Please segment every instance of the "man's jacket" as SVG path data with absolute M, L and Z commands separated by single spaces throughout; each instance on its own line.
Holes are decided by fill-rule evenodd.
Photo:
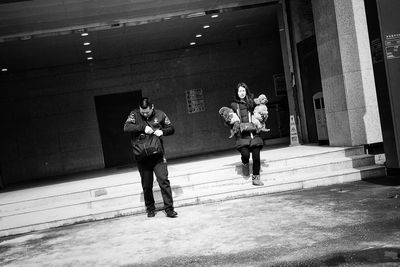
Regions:
M 154 131 L 158 129 L 163 131 L 164 136 L 172 135 L 174 132 L 174 128 L 171 122 L 167 116 L 164 112 L 160 110 L 154 109 L 153 112 L 149 118 L 146 118 L 140 114 L 139 109 L 131 111 L 131 112 L 126 121 L 124 125 L 124 132 L 128 132 L 131 133 L 131 141 L 133 144 L 141 134 L 145 134 L 145 127 L 150 125 Z

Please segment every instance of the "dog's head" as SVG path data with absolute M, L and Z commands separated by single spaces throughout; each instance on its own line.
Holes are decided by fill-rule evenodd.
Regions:
M 222 117 L 224 115 L 229 115 L 230 111 L 231 113 L 232 111 L 231 109 L 226 107 L 222 107 L 221 109 L 220 107 L 219 113 Z
M 262 94 L 260 94 L 258 98 L 258 100 L 260 104 L 264 104 L 268 103 L 268 99 L 267 99 L 266 95 Z

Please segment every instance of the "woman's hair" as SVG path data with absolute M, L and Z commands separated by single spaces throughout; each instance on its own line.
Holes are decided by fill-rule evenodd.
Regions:
M 148 97 L 144 97 L 142 98 L 141 99 L 139 105 L 142 109 L 147 109 L 148 107 L 152 108 L 153 106 L 153 105 L 150 101 Z
M 243 82 L 239 82 L 236 87 L 234 97 L 236 101 L 240 101 L 241 100 L 238 95 L 238 91 L 239 87 L 241 87 L 245 88 L 246 94 L 244 100 L 248 109 L 253 109 L 255 104 L 254 103 L 254 99 L 253 101 L 254 96 L 251 92 L 247 85 Z

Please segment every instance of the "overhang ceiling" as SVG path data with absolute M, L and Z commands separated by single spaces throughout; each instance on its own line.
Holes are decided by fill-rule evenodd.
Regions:
M 22 1 L 0 0 L 0 68 L 7 68 L 9 72 L 31 69 L 46 68 L 88 62 L 87 57 L 92 56 L 94 61 L 127 57 L 132 55 L 178 49 L 238 40 L 270 36 L 278 31 L 276 16 L 276 1 L 261 1 L 205 0 L 199 1 L 191 0 L 86 0 L 28 0 Z M 82 32 L 87 32 L 89 36 L 81 36 Z M 204 29 L 203 25 L 210 25 L 209 29 Z M 90 42 L 89 46 L 84 46 L 83 42 Z M 214 14 L 218 14 L 218 18 L 211 18 Z M 196 38 L 196 34 L 202 34 L 201 38 Z M 85 50 L 91 50 L 91 54 L 86 54 Z M 189 44 L 196 41 L 196 45 Z

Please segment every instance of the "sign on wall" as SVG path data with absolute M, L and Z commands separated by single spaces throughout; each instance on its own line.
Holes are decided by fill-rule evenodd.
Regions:
M 190 89 L 185 91 L 186 95 L 186 99 L 188 112 L 190 114 L 205 111 L 205 101 L 203 91 L 202 89 Z
M 400 58 L 400 34 L 392 34 L 390 35 L 386 35 L 385 46 L 387 59 L 391 59 Z
M 285 96 L 286 94 L 286 84 L 284 74 L 274 74 L 273 77 L 274 86 L 275 90 L 277 96 Z

